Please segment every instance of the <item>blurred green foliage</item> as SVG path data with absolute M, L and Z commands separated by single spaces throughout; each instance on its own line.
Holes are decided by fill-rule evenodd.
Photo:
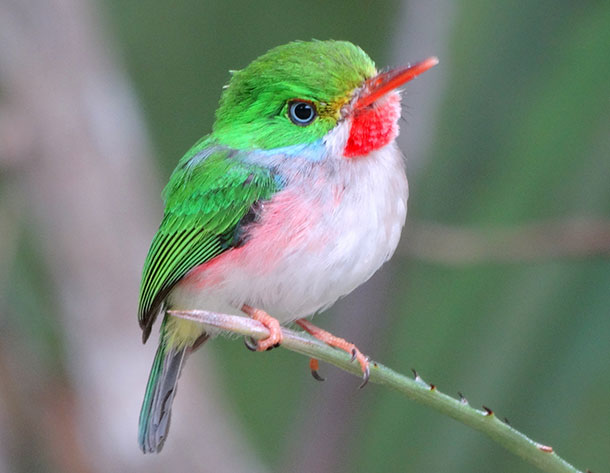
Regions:
M 594 1 L 488 2 L 465 0 L 438 15 L 451 14 L 448 54 L 434 73 L 447 77 L 434 142 L 420 174 L 411 176 L 410 216 L 422 220 L 485 226 L 509 225 L 546 219 L 579 216 L 610 217 L 610 2 Z M 491 263 L 458 267 L 439 265 L 396 256 L 388 269 L 392 281 L 387 293 L 392 321 L 375 333 L 375 314 L 371 314 L 371 336 L 384 340 L 382 351 L 370 355 L 403 372 L 415 366 L 426 379 L 448 393 L 463 390 L 473 405 L 486 404 L 534 439 L 554 445 L 559 454 L 579 467 L 605 472 L 609 467 L 610 383 L 610 262 L 606 259 L 556 259 L 544 262 L 512 264 Z M 388 63 L 391 37 L 400 29 L 399 2 L 300 2 L 231 0 L 202 2 L 191 0 L 142 2 L 134 0 L 106 0 L 104 5 L 121 57 L 133 80 L 155 144 L 163 177 L 168 175 L 183 152 L 210 129 L 217 101 L 230 69 L 240 68 L 270 47 L 295 39 L 348 39 L 360 45 L 381 65 Z M 474 431 L 373 385 L 358 393 L 355 379 L 353 396 L 344 399 L 353 416 L 345 427 L 345 449 L 335 453 L 344 471 L 397 471 L 506 472 L 533 470 Z M 328 381 L 321 385 L 310 380 L 304 358 L 279 350 L 269 355 L 254 356 L 235 341 L 218 340 L 197 355 L 213 357 L 222 369 L 226 390 L 260 456 L 278 472 L 289 463 L 294 440 L 289 433 L 308 417 L 317 417 L 316 402 L 322 401 L 342 374 L 324 366 Z M 18 273 L 15 284 L 27 292 L 49 294 L 42 280 Z M 51 351 L 61 358 L 57 334 L 49 327 Z M 46 304 L 46 299 L 36 302 L 17 294 L 27 304 Z M 42 314 L 38 305 L 23 311 Z

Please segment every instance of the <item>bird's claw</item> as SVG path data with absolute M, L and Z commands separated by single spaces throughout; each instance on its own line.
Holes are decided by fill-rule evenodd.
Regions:
M 369 359 L 352 343 L 350 343 L 343 339 L 335 336 L 324 330 L 314 325 L 309 321 L 305 319 L 297 319 L 296 324 L 303 328 L 307 332 L 317 339 L 331 346 L 342 350 L 351 355 L 351 362 L 358 360 L 363 374 L 363 380 L 360 386 L 361 389 L 369 382 L 370 374 Z M 316 359 L 310 359 L 310 368 L 315 379 L 318 379 L 319 374 L 317 373 L 318 363 Z
M 314 379 L 318 381 L 323 382 L 325 381 L 325 377 L 324 379 L 316 370 L 311 370 L 311 373 Z
M 258 342 L 252 337 L 244 337 L 244 344 L 248 350 L 256 352 L 257 350 L 258 352 Z
M 360 389 L 364 388 L 367 384 L 369 380 L 370 376 L 370 369 L 369 360 L 367 356 L 366 361 L 366 366 L 363 371 L 362 383 L 360 384 L 359 389 Z
M 352 362 L 357 360 L 360 365 L 362 372 L 362 382 L 358 388 L 361 389 L 366 386 L 369 380 L 370 376 L 370 365 L 369 358 L 361 353 L 356 347 L 353 347 L 351 351 L 352 354 L 351 361 Z
M 325 377 L 324 379 L 318 372 L 319 366 L 319 362 L 318 360 L 314 358 L 310 358 L 310 370 L 312 375 L 314 379 L 321 382 L 325 381 Z
M 266 351 L 279 346 L 282 342 L 283 336 L 279 322 L 265 312 L 247 305 L 242 306 L 242 311 L 244 312 L 253 319 L 263 324 L 269 331 L 269 336 L 254 343 L 250 342 L 251 343 L 246 342 L 246 346 L 251 350 L 256 351 Z M 254 350 L 253 347 L 257 347 Z
M 244 337 L 244 343 L 246 347 L 247 348 L 251 351 L 261 351 L 259 348 L 259 342 L 252 337 Z M 280 346 L 279 342 L 275 344 L 268 347 L 263 350 L 265 351 L 269 351 Z

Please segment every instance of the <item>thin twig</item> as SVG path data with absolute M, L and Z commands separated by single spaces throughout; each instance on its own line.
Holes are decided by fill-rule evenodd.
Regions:
M 433 385 L 429 385 L 416 374 L 414 380 L 371 360 L 370 382 L 387 386 L 396 390 L 413 400 L 431 407 L 487 435 L 511 452 L 521 457 L 530 463 L 549 473 L 582 473 L 555 453 L 551 447 L 537 443 L 498 418 L 489 408 L 479 410 L 470 406 L 465 398 L 455 399 L 441 392 Z M 284 338 L 281 347 L 301 354 L 327 362 L 355 375 L 361 376 L 360 366 L 352 361 L 347 353 L 333 348 L 304 333 L 282 328 Z M 249 318 L 197 310 L 191 311 L 168 311 L 171 315 L 188 320 L 195 321 L 220 330 L 257 339 L 262 339 L 268 336 L 269 332 L 262 324 Z
M 610 221 L 602 219 L 575 217 L 552 221 L 546 221 L 503 227 L 492 228 L 455 226 L 423 221 L 408 221 L 406 228 L 406 236 L 399 252 L 415 258 L 450 265 L 458 265 L 494 262 L 507 263 L 535 262 L 556 259 L 596 257 L 610 257 Z

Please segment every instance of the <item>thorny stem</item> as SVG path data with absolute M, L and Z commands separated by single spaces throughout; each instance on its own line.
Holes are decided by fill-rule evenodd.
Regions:
M 458 400 L 441 392 L 433 385 L 427 384 L 415 371 L 413 379 L 371 360 L 370 382 L 387 386 L 398 391 L 407 397 L 449 416 L 487 435 L 508 450 L 544 471 L 551 473 L 583 473 L 554 453 L 551 447 L 537 443 L 498 418 L 491 409 L 485 407 L 481 410 L 471 407 L 462 395 Z M 329 363 L 358 376 L 362 374 L 360 366 L 356 363 L 351 362 L 350 357 L 347 353 L 333 348 L 304 333 L 282 328 L 283 336 L 282 347 L 289 350 Z M 266 338 L 270 333 L 261 323 L 246 317 L 229 315 L 197 310 L 191 311 L 168 311 L 173 316 L 201 323 L 220 330 L 258 339 Z

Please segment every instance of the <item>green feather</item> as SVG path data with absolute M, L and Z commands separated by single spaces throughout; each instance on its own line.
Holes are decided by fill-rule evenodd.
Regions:
M 185 361 L 189 354 L 208 338 L 205 334 L 195 341 L 194 346 L 171 347 L 165 342 L 166 318 L 161 329 L 161 338 L 150 373 L 140 413 L 138 439 L 140 446 L 144 453 L 160 452 L 166 439 L 170 424 L 172 403 L 176 394 L 178 381 Z
M 160 343 L 151 369 L 140 413 L 138 439 L 140 446 L 145 453 L 161 450 L 169 425 L 171 410 L 159 409 L 157 405 L 159 398 L 175 395 L 175 388 L 186 348 L 179 351 L 177 355 L 167 356 L 166 343 Z M 164 423 L 163 427 L 159 428 L 162 419 Z M 163 368 L 168 365 L 172 370 Z M 166 374 L 163 376 L 164 370 Z
M 364 80 L 377 74 L 374 63 L 360 47 L 346 41 L 317 41 L 307 42 L 295 41 L 272 49 L 252 62 L 244 69 L 234 73 L 221 98 L 214 126 L 214 136 L 222 143 L 237 149 L 268 149 L 312 142 L 321 138 L 336 126 L 341 106 L 351 97 L 353 90 L 362 85 Z M 311 101 L 318 107 L 319 117 L 308 127 L 297 127 L 286 118 L 288 100 L 299 98 Z
M 159 229 L 154 238 L 145 261 L 140 292 L 139 319 L 144 341 L 148 338 L 153 323 L 165 298 L 174 285 L 193 268 L 206 262 L 238 244 L 240 223 L 257 201 L 269 199 L 277 187 L 270 170 L 243 163 L 234 156 L 234 150 L 218 146 L 209 138 L 198 142 L 184 157 L 172 175 L 164 191 L 166 202 L 165 213 Z

